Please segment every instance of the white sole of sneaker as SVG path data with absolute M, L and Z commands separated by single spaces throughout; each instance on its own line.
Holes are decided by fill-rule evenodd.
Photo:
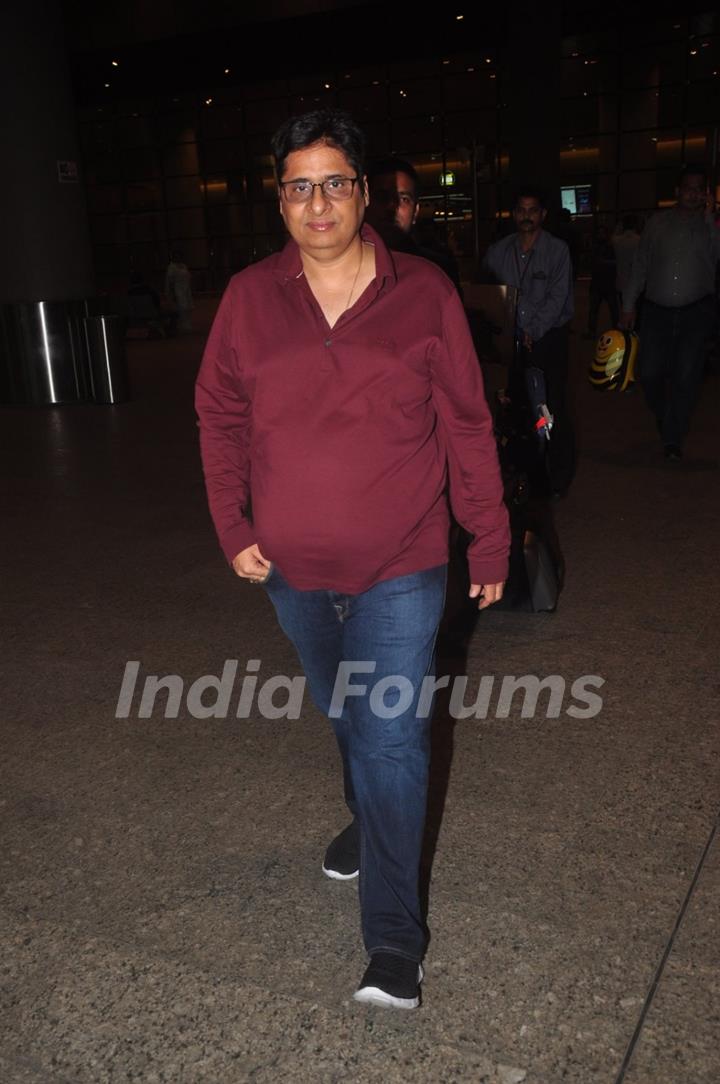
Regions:
M 403 1010 L 411 1010 L 418 1007 L 420 1001 L 419 997 L 409 999 L 396 997 L 377 987 L 368 986 L 360 988 L 353 995 L 353 999 L 358 1002 L 384 1008 L 391 1008 Z M 423 965 L 418 965 L 418 983 L 422 982 L 424 975 Z
M 419 997 L 410 999 L 406 999 L 395 997 L 376 987 L 364 987 L 353 994 L 353 999 L 358 1002 L 384 1008 L 390 1008 L 406 1010 L 410 1010 L 419 1007 Z
M 332 880 L 347 881 L 355 879 L 359 876 L 359 869 L 350 874 L 342 874 L 336 870 L 326 868 L 323 863 L 322 869 L 323 873 Z

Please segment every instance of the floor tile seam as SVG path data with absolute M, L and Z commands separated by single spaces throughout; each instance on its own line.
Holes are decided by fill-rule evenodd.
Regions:
M 720 827 L 720 810 L 718 810 L 703 849 L 700 855 L 686 893 L 678 912 L 663 952 L 654 973 L 634 1030 L 613 1084 L 623 1084 L 627 1077 L 628 1070 L 631 1066 L 633 1056 L 641 1037 L 649 1014 L 664 975 L 665 970 L 691 902 L 694 896 L 703 870 Z

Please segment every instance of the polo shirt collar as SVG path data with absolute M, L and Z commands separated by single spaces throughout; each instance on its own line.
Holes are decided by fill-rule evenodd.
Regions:
M 362 240 L 374 246 L 375 250 L 376 272 L 376 282 L 379 289 L 385 286 L 389 289 L 395 285 L 397 280 L 397 273 L 392 254 L 377 232 L 368 223 L 363 223 L 360 232 Z M 281 281 L 285 285 L 301 276 L 303 271 L 300 251 L 296 242 L 291 237 L 277 257 L 273 272 Z

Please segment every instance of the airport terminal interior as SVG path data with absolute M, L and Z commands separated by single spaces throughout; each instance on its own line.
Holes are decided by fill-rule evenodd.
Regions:
M 554 7 L 496 12 L 386 13 L 377 5 L 347 3 L 210 5 L 108 5 L 36 0 L 47 34 L 26 4 L 0 48 L 18 85 L 46 84 L 16 43 L 36 39 L 51 63 L 65 64 L 76 151 L 60 155 L 52 194 L 27 173 L 27 194 L 10 168 L 0 183 L 6 237 L 27 239 L 28 259 L 0 257 L 4 644 L 2 699 L 0 1077 L 5 1084 L 276 1084 L 281 1081 L 422 1084 L 713 1084 L 720 1078 L 718 695 L 720 514 L 717 343 L 711 350 L 682 461 L 667 461 L 639 385 L 624 393 L 596 391 L 587 379 L 596 341 L 587 336 L 591 239 L 598 225 L 672 206 L 678 169 L 690 162 L 716 180 L 720 29 L 717 13 L 681 5 Z M 420 1010 L 401 1013 L 358 1005 L 351 998 L 365 962 L 359 927 L 357 882 L 337 883 L 322 874 L 324 847 L 346 822 L 337 749 L 329 724 L 306 696 L 300 718 L 268 718 L 256 694 L 236 709 L 245 678 L 302 675 L 263 588 L 237 579 L 220 552 L 207 509 L 192 392 L 208 332 L 229 277 L 282 245 L 268 138 L 290 111 L 318 99 L 348 108 L 369 133 L 373 153 L 398 152 L 418 165 L 422 219 L 457 260 L 470 309 L 486 244 L 509 230 L 514 158 L 535 161 L 574 220 L 580 254 L 570 335 L 569 401 L 578 441 L 577 475 L 563 500 L 538 502 L 561 586 L 554 612 L 506 607 L 486 610 L 461 645 L 442 638 L 438 673 L 466 676 L 465 704 L 489 687 L 485 709 L 458 716 L 441 694 L 434 714 L 424 879 L 430 934 Z M 55 403 L 49 386 L 22 382 L 31 349 L 19 313 L 43 301 L 100 336 L 121 380 L 113 402 L 92 401 L 86 378 Z M 192 276 L 195 306 L 185 329 L 130 318 L 120 305 L 134 272 L 161 294 L 172 248 L 181 249 Z M 202 715 L 192 683 L 223 671 L 237 661 L 228 712 Z M 520 690 L 505 710 L 499 700 L 504 679 L 552 679 L 531 705 Z M 481 358 L 489 402 L 506 383 L 508 357 Z M 518 55 L 549 78 L 534 94 L 512 79 Z M 174 711 L 163 693 L 142 699 L 147 680 L 172 676 L 180 691 Z M 540 20 L 551 56 L 535 57 L 526 31 Z M 34 104 L 19 95 L 17 124 L 30 124 Z M 21 212 L 33 196 L 44 235 Z M 582 688 L 594 689 L 593 711 L 582 711 Z

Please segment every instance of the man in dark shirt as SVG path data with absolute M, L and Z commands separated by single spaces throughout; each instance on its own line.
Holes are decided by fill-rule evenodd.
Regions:
M 455 518 L 474 536 L 469 551 L 472 596 L 482 609 L 501 598 L 507 567 L 508 530 L 490 417 L 462 306 L 454 287 L 434 266 L 416 256 L 389 252 L 377 233 L 362 222 L 367 201 L 363 135 L 346 114 L 323 109 L 286 121 L 273 139 L 281 214 L 291 237 L 285 249 L 234 276 L 223 299 L 208 342 L 196 388 L 202 454 L 210 507 L 222 548 L 238 576 L 265 585 L 281 625 L 297 649 L 315 702 L 332 721 L 343 762 L 345 796 L 354 820 L 328 847 L 322 869 L 340 881 L 359 876 L 363 938 L 371 960 L 354 998 L 387 1007 L 416 1008 L 426 940 L 418 883 L 426 804 L 434 643 L 443 606 L 448 537 L 447 482 Z
M 541 369 L 545 376 L 548 408 L 555 418 L 549 445 L 548 468 L 551 491 L 558 496 L 563 495 L 571 484 L 575 463 L 574 436 L 566 402 L 566 390 L 568 374 L 568 326 L 574 311 L 574 295 L 571 261 L 567 244 L 543 229 L 547 213 L 542 192 L 531 185 L 519 189 L 513 210 L 516 232 L 490 246 L 483 262 L 484 271 L 497 282 L 516 287 L 518 291 L 516 318 L 517 363 L 520 368 L 531 366 Z
M 647 403 L 655 415 L 666 459 L 677 462 L 682 456 L 682 447 L 703 376 L 708 344 L 716 317 L 715 279 L 720 250 L 720 232 L 715 228 L 705 174 L 697 168 L 688 168 L 680 176 L 676 207 L 653 216 L 646 226 L 637 249 L 629 282 L 624 293 L 621 326 L 631 328 L 635 323 L 638 298 L 644 289 L 645 294 L 640 331 L 640 376 Z
M 396 157 L 373 160 L 368 167 L 368 188 L 370 200 L 365 220 L 375 228 L 391 250 L 418 255 L 437 264 L 454 283 L 460 293 L 461 289 L 458 265 L 452 253 L 447 249 L 420 244 L 415 229 L 420 208 L 418 195 L 419 181 L 417 172 L 410 162 Z

